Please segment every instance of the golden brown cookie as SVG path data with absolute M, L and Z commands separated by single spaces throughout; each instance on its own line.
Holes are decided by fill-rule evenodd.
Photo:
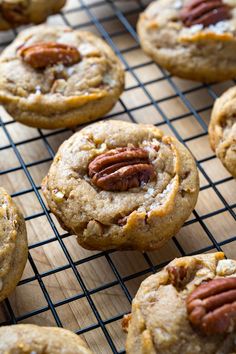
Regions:
M 43 25 L 30 28 L 20 33 L 14 42 L 4 50 L 0 57 L 0 101 L 13 118 L 23 123 L 31 126 L 50 129 L 73 126 L 97 119 L 105 114 L 114 106 L 123 90 L 124 84 L 124 71 L 119 60 L 109 46 L 101 39 L 91 33 L 72 29 L 62 26 L 51 26 Z
M 224 259 L 224 253 L 217 253 L 205 254 L 188 257 L 178 258 L 169 263 L 163 270 L 149 277 L 143 281 L 132 303 L 132 314 L 128 318 L 128 334 L 126 346 L 127 354 L 154 354 L 158 353 L 165 354 L 232 354 L 236 352 L 236 260 Z
M 223 164 L 230 173 L 236 178 L 236 86 L 226 91 L 221 97 L 217 99 L 214 105 L 211 117 L 209 128 L 209 136 L 212 149 L 216 152 L 217 157 L 221 160 Z
M 70 331 L 61 328 L 49 327 L 41 327 L 30 324 L 25 325 L 16 325 L 1 327 L 0 330 L 0 353 L 3 354 L 92 354 L 85 343 L 79 337 L 79 336 Z
M 49 15 L 56 13 L 66 4 L 66 0 L 0 0 L 0 30 L 6 30 L 21 25 L 25 24 L 32 23 L 38 24 L 46 20 Z
M 4 189 L 0 188 L 0 264 L 0 301 L 4 300 L 15 288 L 21 277 L 27 260 L 28 251 L 27 242 L 26 228 L 24 219 L 18 208 Z
M 54 161 L 47 176 L 42 183 L 42 189 L 51 210 L 56 216 L 64 229 L 78 236 L 78 243 L 86 248 L 99 250 L 120 249 L 156 250 L 178 231 L 193 209 L 197 199 L 199 187 L 198 174 L 194 160 L 189 151 L 179 142 L 174 138 L 165 135 L 155 126 L 108 120 L 93 124 L 81 130 L 63 143 L 55 157 Z
M 169 71 L 171 74 L 188 79 L 206 82 L 221 81 L 231 79 L 236 77 L 236 4 L 234 0 L 160 0 L 153 1 L 141 15 L 137 27 L 142 48 L 149 55 L 159 64 Z

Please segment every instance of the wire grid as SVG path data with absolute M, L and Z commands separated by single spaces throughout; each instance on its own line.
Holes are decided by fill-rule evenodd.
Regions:
M 90 29 L 100 34 L 120 58 L 125 68 L 128 79 L 128 85 L 117 107 L 106 117 L 115 119 L 120 118 L 135 122 L 152 122 L 151 114 L 159 116 L 155 125 L 174 135 L 189 148 L 193 149 L 200 175 L 203 209 L 197 207 L 178 235 L 172 239 L 162 251 L 152 253 L 122 252 L 90 252 L 81 250 L 78 257 L 79 247 L 71 247 L 72 236 L 60 229 L 56 220 L 47 207 L 41 194 L 39 174 L 47 170 L 61 141 L 72 134 L 75 130 L 63 129 L 52 131 L 38 130 L 24 127 L 15 122 L 1 111 L 0 160 L 0 184 L 8 178 L 12 181 L 12 196 L 24 207 L 27 203 L 27 196 L 33 195 L 35 199 L 34 207 L 27 211 L 25 219 L 33 233 L 39 233 L 39 237 L 30 241 L 27 271 L 16 290 L 17 295 L 13 295 L 1 305 L 0 318 L 0 325 L 20 323 L 37 323 L 45 325 L 54 325 L 71 329 L 84 337 L 95 352 L 108 353 L 124 353 L 124 336 L 121 331 L 120 322 L 124 314 L 129 311 L 131 301 L 142 279 L 161 268 L 175 256 L 181 256 L 217 250 L 223 250 L 232 257 L 234 253 L 234 243 L 236 239 L 236 205 L 234 180 L 224 169 L 215 156 L 204 144 L 207 140 L 207 126 L 213 101 L 224 89 L 235 84 L 231 82 L 220 85 L 205 85 L 198 83 L 190 83 L 174 78 L 142 54 L 135 29 L 135 25 L 138 15 L 149 2 L 147 1 L 71 0 L 61 14 L 50 17 L 50 22 L 66 24 L 73 28 Z M 66 282 L 72 282 L 72 292 L 63 291 L 61 297 L 55 296 L 55 292 L 51 292 L 50 284 L 54 276 L 58 278 L 65 273 Z M 85 320 L 72 325 L 65 315 L 69 305 L 76 317 L 77 309 L 86 306 L 87 310 L 79 312 L 77 316 L 92 317 L 89 321 Z M 63 258 L 63 262 L 58 265 L 56 261 L 49 264 L 48 270 L 41 262 L 42 250 L 48 248 L 50 256 L 55 251 L 55 258 Z M 35 284 L 30 290 L 38 289 L 32 299 L 35 308 L 29 309 L 21 304 L 31 300 L 22 298 L 27 294 L 21 290 L 24 286 Z M 96 267 L 101 267 L 101 272 L 105 274 L 102 282 L 88 283 L 88 274 L 94 271 L 97 278 Z M 18 31 L 8 31 L 7 34 L 0 34 L 1 48 L 9 44 Z M 35 158 L 31 150 L 38 147 L 39 142 L 48 155 Z M 114 309 L 104 315 L 104 310 L 111 299 Z M 50 226 L 50 235 L 44 236 L 44 223 Z M 17 181 L 18 177 L 26 180 L 24 189 Z M 9 166 L 6 162 L 7 158 L 15 160 L 15 166 Z M 83 267 L 94 262 L 95 266 L 83 272 Z M 127 274 L 123 269 L 127 267 L 128 258 L 131 263 L 130 270 Z M 189 135 L 188 128 L 190 123 L 194 133 Z M 145 98 L 139 105 L 139 94 Z M 41 292 L 42 301 L 36 297 Z M 212 210 L 209 206 L 212 202 L 215 206 Z M 206 157 L 201 151 L 207 149 Z M 189 242 L 188 234 L 194 239 Z M 172 104 L 173 112 L 168 110 Z M 35 211 L 36 204 L 41 206 Z M 26 155 L 33 156 L 27 160 Z M 203 99 L 204 105 L 199 105 Z M 21 138 L 25 133 L 27 138 Z M 180 103 L 182 108 L 178 109 Z

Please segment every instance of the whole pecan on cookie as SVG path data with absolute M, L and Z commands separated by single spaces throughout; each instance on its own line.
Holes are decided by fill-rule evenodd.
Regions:
M 88 168 L 89 172 L 89 176 L 94 184 L 104 190 L 111 191 L 126 191 L 131 188 L 139 187 L 142 182 L 146 183 L 151 180 L 156 176 L 153 165 L 150 163 L 147 151 L 141 148 L 134 148 L 125 147 L 121 148 L 116 148 L 98 156 L 90 163 Z
M 30 65 L 36 69 L 41 69 L 51 65 L 61 63 L 67 66 L 77 63 L 80 59 L 80 54 L 76 47 L 68 45 L 55 42 L 41 42 L 43 43 L 38 43 L 28 46 L 24 46 L 19 49 L 19 55 L 22 57 L 23 61 Z
M 201 24 L 205 27 L 230 18 L 230 9 L 228 5 L 224 4 L 222 0 L 187 0 L 184 6 L 180 12 L 180 18 L 185 26 L 189 27 L 197 24 Z
M 236 277 L 230 277 L 228 278 L 218 278 L 202 284 L 193 291 L 188 297 L 186 301 L 187 307 L 188 317 L 193 326 L 197 328 L 207 335 L 218 334 L 222 334 L 233 330 L 235 325 L 236 317 Z

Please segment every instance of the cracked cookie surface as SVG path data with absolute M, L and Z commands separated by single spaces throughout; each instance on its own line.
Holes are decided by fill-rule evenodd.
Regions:
M 7 30 L 24 24 L 33 23 L 38 24 L 46 20 L 49 15 L 56 13 L 66 4 L 66 0 L 0 0 L 0 30 Z
M 235 322 L 233 318 L 230 328 L 224 333 L 217 333 L 217 326 L 227 320 L 227 316 L 224 317 L 225 302 L 229 302 L 230 306 L 236 306 L 228 299 L 224 299 L 224 295 L 227 293 L 227 283 L 236 282 L 236 260 L 224 259 L 224 255 L 221 251 L 217 253 L 205 254 L 175 259 L 170 263 L 161 271 L 149 277 L 143 281 L 132 303 L 132 313 L 125 319 L 124 324 L 128 329 L 128 334 L 126 346 L 127 354 L 142 354 L 146 353 L 153 354 L 159 353 L 166 354 L 195 354 L 199 353 L 206 354 L 235 354 L 236 346 Z M 191 300 L 198 295 L 197 304 L 201 303 L 200 299 L 204 289 L 208 290 L 208 296 L 207 307 L 213 298 L 212 284 L 215 288 L 215 292 L 217 292 L 216 283 L 223 284 L 221 291 L 226 291 L 225 293 L 218 294 L 214 299 L 214 304 L 211 310 L 216 308 L 218 314 L 218 305 L 222 312 L 220 317 L 213 322 L 213 328 L 215 332 L 207 335 L 202 333 L 199 329 L 194 327 L 190 321 L 191 317 L 188 317 L 188 312 Z M 230 290 L 229 296 L 233 294 Z M 232 277 L 232 280 L 227 280 Z
M 48 173 L 42 184 L 42 188 L 50 209 L 57 217 L 63 228 L 77 235 L 79 244 L 86 248 L 99 250 L 114 249 L 126 249 L 153 250 L 159 248 L 178 231 L 193 209 L 197 199 L 199 187 L 198 174 L 194 160 L 189 151 L 179 142 L 174 138 L 165 135 L 157 128 L 151 125 L 139 125 L 122 121 L 107 121 L 92 124 L 75 134 L 61 146 Z M 100 179 L 104 178 L 103 183 L 97 184 L 97 179 L 93 180 L 90 170 L 97 171 Z
M 120 62 L 109 46 L 102 40 L 92 33 L 74 30 L 63 26 L 53 26 L 41 25 L 26 30 L 20 33 L 13 43 L 3 51 L 0 57 L 0 101 L 13 118 L 25 124 L 36 127 L 51 129 L 55 128 L 73 126 L 91 121 L 104 115 L 114 106 L 123 90 L 124 84 L 124 72 Z M 43 61 L 45 67 L 34 68 Z M 77 54 L 76 60 L 69 56 Z
M 159 0 L 151 3 L 147 8 L 140 16 L 137 27 L 142 48 L 149 55 L 159 64 L 169 71 L 172 74 L 184 78 L 198 81 L 209 82 L 229 80 L 236 77 L 236 5 L 234 0 Z
M 15 353 L 20 354 L 31 354 L 35 353 L 40 354 L 92 354 L 85 343 L 79 336 L 68 330 L 54 327 L 41 327 L 29 324 L 24 325 L 19 325 L 5 326 L 0 328 L 0 350 L 1 354 L 11 354 Z
M 4 189 L 0 188 L 0 264 L 0 302 L 4 299 L 14 290 L 22 275 L 27 259 L 28 252 L 27 241 L 26 228 L 24 219 L 18 208 Z
M 211 117 L 209 128 L 209 136 L 211 145 L 217 156 L 221 161 L 227 170 L 236 178 L 236 86 L 228 90 L 220 97 L 216 101 L 214 105 Z

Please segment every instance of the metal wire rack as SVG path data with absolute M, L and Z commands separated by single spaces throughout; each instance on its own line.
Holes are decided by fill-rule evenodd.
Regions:
M 62 230 L 48 209 L 42 196 L 40 186 L 41 177 L 45 175 L 58 147 L 63 140 L 73 134 L 74 130 L 62 129 L 54 131 L 37 130 L 25 127 L 15 122 L 1 109 L 0 113 L 0 184 L 6 187 L 24 211 L 29 235 L 29 258 L 25 273 L 14 294 L 0 306 L 0 324 L 32 323 L 56 326 L 68 328 L 83 336 L 95 353 L 124 353 L 124 344 L 125 336 L 122 332 L 120 322 L 124 314 L 130 310 L 130 303 L 140 283 L 145 277 L 161 268 L 176 256 L 221 250 L 231 257 L 236 256 L 236 194 L 235 181 L 225 170 L 210 149 L 207 139 L 207 128 L 211 109 L 214 99 L 228 87 L 232 86 L 234 82 L 211 85 L 189 82 L 172 77 L 143 54 L 139 46 L 135 26 L 138 15 L 150 1 L 70 0 L 64 10 L 58 15 L 52 16 L 48 21 L 53 24 L 61 23 L 72 27 L 91 30 L 101 35 L 119 56 L 125 68 L 127 77 L 127 87 L 118 104 L 107 117 L 139 122 L 153 123 L 165 131 L 174 135 L 192 151 L 197 161 L 201 182 L 201 190 L 198 203 L 195 210 L 178 235 L 171 240 L 162 250 L 154 253 L 122 252 L 91 252 L 83 250 L 76 244 L 75 238 Z M 2 49 L 12 41 L 17 31 L 0 32 L 0 45 Z

